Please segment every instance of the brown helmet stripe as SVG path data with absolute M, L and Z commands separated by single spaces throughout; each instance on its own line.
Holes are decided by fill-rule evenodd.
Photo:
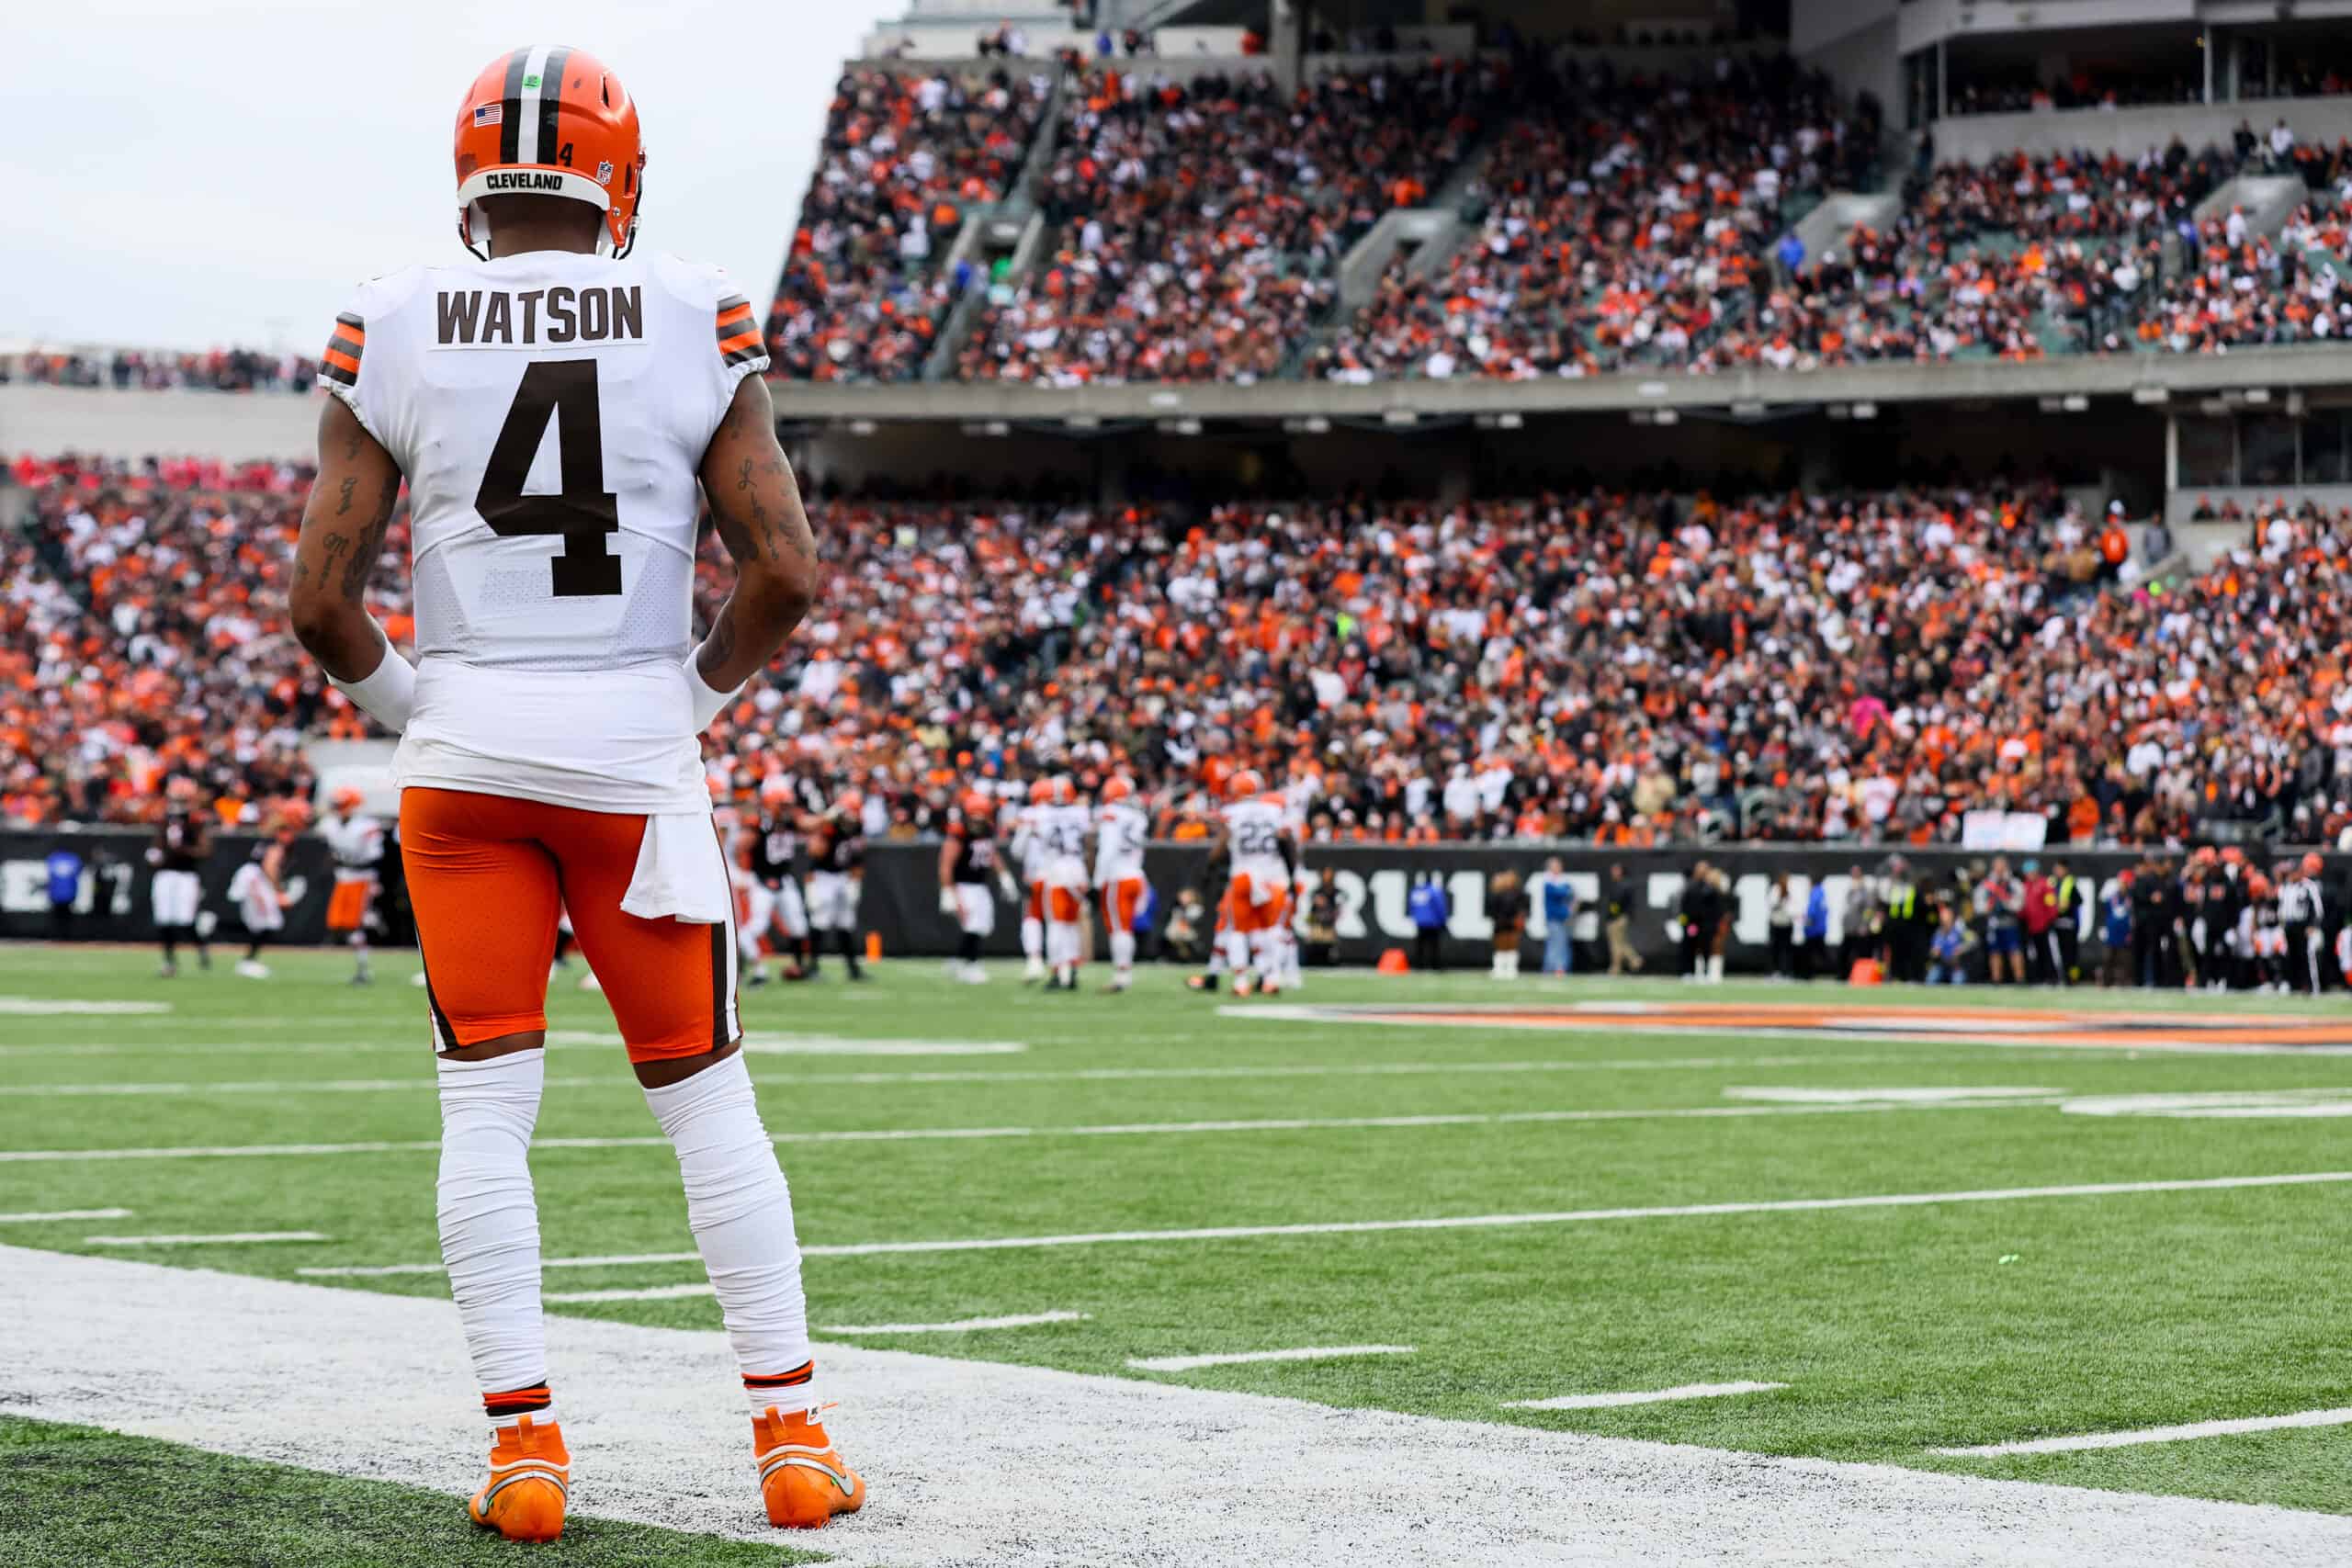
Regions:
M 517 49 L 508 57 L 502 92 L 502 109 L 499 160 L 503 165 L 517 163 L 521 125 L 521 85 L 529 48 Z

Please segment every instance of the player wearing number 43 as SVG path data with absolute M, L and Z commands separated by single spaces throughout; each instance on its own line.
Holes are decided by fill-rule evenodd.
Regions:
M 613 73 L 581 51 L 535 44 L 492 61 L 458 104 L 454 152 L 459 236 L 476 261 L 392 272 L 361 288 L 336 321 L 323 355 L 318 477 L 304 513 L 289 596 L 294 631 L 345 695 L 400 738 L 393 766 L 406 876 L 419 928 L 442 1111 L 437 1209 L 449 1281 L 490 1425 L 490 1474 L 469 1514 L 513 1540 L 549 1540 L 560 1532 L 571 1475 L 545 1359 L 537 1213 L 526 1157 L 544 1084 L 545 992 L 560 904 L 609 1001 L 650 1108 L 678 1152 L 691 1227 L 712 1281 L 749 1395 L 757 1479 L 772 1523 L 813 1529 L 865 1496 L 823 1429 L 789 1196 L 740 1053 L 731 885 L 700 769 L 697 737 L 808 613 L 818 582 L 814 542 L 775 430 L 753 310 L 717 270 L 635 252 L 645 160 L 636 106 Z M 691 586 L 702 497 L 737 570 L 732 592 L 698 646 L 693 640 Z M 413 570 L 416 663 L 390 647 L 366 605 L 371 579 Z M 404 476 L 410 491 L 410 562 L 380 558 Z

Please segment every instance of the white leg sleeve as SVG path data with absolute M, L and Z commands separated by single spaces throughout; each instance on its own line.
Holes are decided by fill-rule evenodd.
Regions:
M 1110 939 L 1110 950 L 1114 969 L 1123 975 L 1133 968 L 1136 946 L 1136 939 L 1131 931 L 1114 931 Z
M 755 1415 L 773 1405 L 787 1410 L 813 1408 L 820 1401 L 808 1379 L 783 1385 L 777 1381 L 808 1367 L 811 1361 L 801 1269 L 788 1187 L 759 1114 L 746 1065 L 740 1053 L 673 1086 L 645 1089 L 645 1098 L 677 1154 L 686 1198 L 689 1224 L 716 1294 Z
M 1023 953 L 1026 957 L 1034 959 L 1042 957 L 1045 947 L 1045 924 L 1035 918 L 1023 915 L 1021 926 L 1021 942 Z
M 1250 942 L 1247 934 L 1230 929 L 1224 934 L 1223 950 L 1228 970 L 1237 976 L 1247 975 L 1250 966 Z
M 1271 929 L 1250 934 L 1249 941 L 1251 961 L 1260 976 L 1271 982 L 1276 980 L 1280 973 L 1278 959 L 1278 933 Z
M 528 1388 L 548 1379 L 540 1290 L 540 1239 L 527 1153 L 545 1080 L 545 1051 L 531 1048 L 480 1062 L 437 1061 L 443 1129 L 438 1178 L 438 1224 L 443 1256 L 479 1385 L 485 1394 Z
M 1046 957 L 1049 964 L 1056 966 L 1080 962 L 1081 943 L 1080 927 L 1073 922 L 1054 920 L 1048 923 L 1046 933 Z

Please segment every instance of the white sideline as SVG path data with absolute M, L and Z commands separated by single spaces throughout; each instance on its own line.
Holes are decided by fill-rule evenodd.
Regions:
M 933 1324 L 894 1324 L 858 1325 L 827 1325 L 819 1331 L 829 1334 L 865 1337 L 949 1333 L 1002 1329 L 1091 1320 L 1091 1314 L 1065 1310 L 1054 1310 L 1041 1313 L 988 1317 L 976 1317 Z
M 1361 1346 L 1313 1347 L 1245 1352 L 1127 1359 L 1125 1365 L 1132 1369 L 1159 1372 L 1177 1372 L 1220 1366 L 1272 1362 L 1296 1362 L 1373 1356 L 1414 1355 L 1415 1346 L 1364 1345 Z
M 1949 1457 L 1984 1457 L 2080 1451 L 2187 1440 L 2213 1437 L 2285 1429 L 2352 1425 L 2352 1408 L 2335 1408 L 2273 1416 L 2218 1420 L 2136 1430 L 2102 1432 L 1974 1446 L 1934 1448 L 1929 1452 Z
M 1315 1568 L 1452 1563 L 1509 1568 L 1669 1562 L 1682 1568 L 1802 1562 L 1812 1568 L 2078 1568 L 2092 1562 L 2184 1568 L 2339 1568 L 2352 1554 L 2352 1518 L 2184 1498 L 2085 1491 L 1948 1472 L 1733 1453 L 1506 1424 L 1441 1420 L 1159 1382 L 837 1345 L 823 1352 L 832 1433 L 869 1482 L 872 1501 L 807 1543 L 846 1568 L 1027 1568 L 1030 1564 L 1232 1562 Z M 202 1448 L 433 1488 L 454 1512 L 481 1479 L 481 1420 L 453 1308 L 448 1302 L 0 1247 L 0 1353 L 11 1416 L 98 1425 Z M 750 1481 L 743 1410 L 725 1336 L 560 1316 L 548 1322 L 550 1370 L 566 1393 L 574 1512 L 775 1543 Z M 1006 1476 L 1050 1477 L 1006 1506 Z M 1203 1497 L 1246 1497 L 1247 1506 L 1204 1507 Z
M 2352 1182 L 2352 1171 L 2341 1171 L 1891 1194 L 1388 1220 L 1331 1222 L 802 1246 L 807 1258 L 1028 1249 L 1069 1247 L 1531 1226 L 1636 1220 L 1724 1216 L 2297 1186 Z M 695 1252 L 543 1258 L 546 1269 L 621 1267 L 698 1261 Z M 307 1267 L 297 1271 L 311 1278 L 346 1278 L 440 1273 L 443 1266 L 437 1262 Z
M 119 1207 L 45 1212 L 0 1213 L 0 1224 L 34 1224 L 70 1221 L 126 1218 L 132 1216 L 132 1210 Z
M 312 1231 L 283 1231 L 201 1234 L 167 1234 L 145 1235 L 85 1235 L 84 1245 L 102 1247 L 171 1247 L 301 1242 L 321 1243 L 333 1239 L 325 1234 Z
M 786 1145 L 939 1141 L 1204 1134 L 1261 1132 L 1399 1130 L 1516 1124 L 1565 1123 L 2010 1109 L 2056 1106 L 2064 1097 L 2054 1095 L 2040 1100 L 1849 1102 L 1654 1108 L 1625 1108 L 1324 1118 L 1274 1118 L 1045 1126 L 854 1129 L 773 1134 L 772 1142 Z M 348 1144 L 0 1151 L 0 1163 L 43 1163 L 195 1157 L 261 1157 L 281 1155 L 311 1156 L 437 1150 L 435 1140 L 409 1140 Z M 650 1134 L 600 1137 L 544 1137 L 534 1139 L 534 1149 L 668 1148 L 667 1139 Z
M 1770 1382 L 1737 1382 L 1723 1383 L 1685 1385 L 1651 1391 L 1577 1394 L 1504 1403 L 1503 1409 L 1549 1411 L 1600 1409 L 1686 1400 L 1722 1397 L 1782 1390 L 1788 1384 Z

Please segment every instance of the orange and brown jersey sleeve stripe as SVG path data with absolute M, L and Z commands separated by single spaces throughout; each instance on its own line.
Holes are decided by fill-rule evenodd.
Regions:
M 766 355 L 762 335 L 750 304 L 741 295 L 731 295 L 718 301 L 716 318 L 718 345 L 724 363 L 730 367 L 747 364 Z
M 347 386 L 356 384 L 365 342 L 364 323 L 359 316 L 348 312 L 337 315 L 336 324 L 322 357 L 321 373 L 323 378 Z

